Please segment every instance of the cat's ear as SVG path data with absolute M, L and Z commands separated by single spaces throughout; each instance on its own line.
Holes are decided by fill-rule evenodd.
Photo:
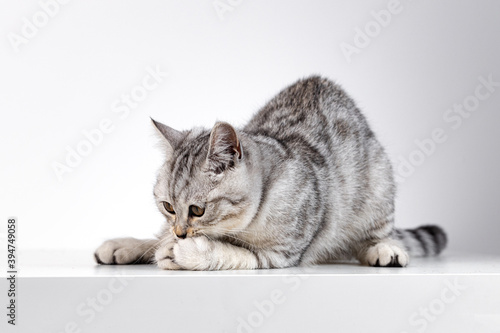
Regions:
M 166 148 L 173 151 L 184 139 L 184 133 L 178 131 L 151 118 L 153 124 L 162 140 L 162 142 L 166 144 Z
M 216 123 L 211 132 L 207 159 L 209 170 L 219 174 L 232 167 L 242 158 L 242 150 L 238 136 L 235 129 L 230 124 L 223 122 Z

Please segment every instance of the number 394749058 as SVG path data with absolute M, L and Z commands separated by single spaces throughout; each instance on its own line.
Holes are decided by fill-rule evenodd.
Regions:
M 15 269 L 16 259 L 15 261 L 16 249 L 15 245 L 16 237 L 16 220 L 14 219 L 8 219 L 8 237 L 7 241 L 8 243 L 7 250 L 8 254 L 7 252 L 8 265 L 10 269 Z

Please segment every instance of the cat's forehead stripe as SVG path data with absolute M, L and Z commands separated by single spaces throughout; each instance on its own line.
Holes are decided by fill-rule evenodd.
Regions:
M 195 170 L 201 170 L 200 166 L 204 161 L 205 157 L 204 153 L 206 149 L 205 148 L 208 143 L 208 136 L 206 133 L 202 133 L 186 145 L 183 151 L 175 161 L 173 164 L 174 165 L 173 170 L 170 176 L 170 184 L 169 189 L 171 196 L 175 199 L 182 195 L 185 190 L 189 189 L 190 180 L 195 176 Z M 187 196 L 186 192 L 183 196 Z

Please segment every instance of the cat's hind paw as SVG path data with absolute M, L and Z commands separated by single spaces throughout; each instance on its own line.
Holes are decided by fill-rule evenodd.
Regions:
M 398 244 L 394 241 L 386 241 L 375 244 L 367 249 L 365 261 L 368 265 L 378 267 L 404 267 L 408 265 L 409 261 L 409 256 L 405 250 Z

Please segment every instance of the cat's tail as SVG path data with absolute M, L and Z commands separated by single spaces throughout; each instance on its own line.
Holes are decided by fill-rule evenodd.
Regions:
M 447 244 L 447 235 L 441 227 L 434 225 L 426 225 L 413 229 L 394 229 L 393 237 L 399 240 L 403 243 L 410 255 L 418 257 L 436 256 L 440 254 Z

